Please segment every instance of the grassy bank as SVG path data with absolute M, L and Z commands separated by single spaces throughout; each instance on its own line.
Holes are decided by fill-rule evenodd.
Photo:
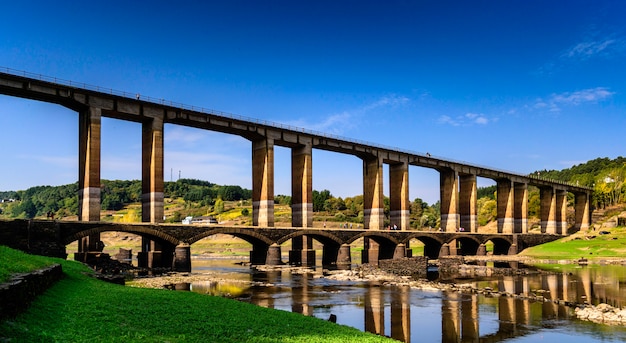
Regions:
M 617 258 L 626 258 L 626 228 L 621 227 L 602 230 L 590 230 L 574 234 L 552 242 L 526 249 L 519 254 L 542 259 L 576 259 L 581 258 L 594 259 Z
M 91 270 L 79 263 L 57 259 L 26 255 L 20 259 L 61 263 L 66 276 L 35 301 L 27 312 L 13 319 L 0 322 L 0 341 L 21 342 L 386 342 L 391 340 L 349 327 L 335 324 L 322 320 L 284 311 L 274 310 L 232 300 L 193 293 L 127 287 L 106 283 L 90 277 Z M 5 248 L 0 251 L 0 260 L 5 261 L 13 252 Z M 5 274 L 12 263 L 1 263 L 0 269 Z
M 0 245 L 0 283 L 6 282 L 13 274 L 27 273 L 36 270 L 52 265 L 54 262 L 50 259 L 45 257 L 29 255 L 17 250 L 11 249 L 5 246 Z

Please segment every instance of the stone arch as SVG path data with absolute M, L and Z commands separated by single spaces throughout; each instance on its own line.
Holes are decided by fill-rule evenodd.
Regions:
M 472 255 L 476 255 L 479 250 L 481 243 L 482 243 L 477 237 L 469 235 L 454 235 L 450 240 L 446 242 L 449 246 L 450 251 L 452 255 L 467 256 Z
M 442 247 L 445 243 L 440 236 L 432 235 L 426 235 L 423 233 L 416 233 L 408 236 L 403 242 L 407 247 L 411 239 L 416 239 L 424 244 L 424 256 L 430 259 L 437 259 L 439 256 Z
M 511 248 L 512 248 L 514 244 L 513 239 L 505 236 L 492 235 L 494 236 L 489 236 L 485 237 L 481 244 L 485 244 L 490 240 L 494 245 L 493 255 L 507 255 L 511 252 Z
M 100 226 L 92 227 L 88 229 L 73 233 L 62 238 L 62 243 L 65 245 L 69 244 L 84 237 L 88 237 L 90 235 L 106 232 L 126 232 L 136 234 L 140 236 L 165 242 L 175 246 L 181 242 L 177 238 L 167 234 L 162 231 L 153 228 L 141 226 L 131 226 L 133 225 L 114 226 L 104 225 Z
M 331 232 L 319 230 L 303 230 L 294 232 L 278 240 L 278 244 L 280 245 L 291 239 L 303 236 L 307 236 L 318 241 L 323 245 L 322 256 L 322 266 L 329 266 L 336 265 L 340 249 L 344 242 L 338 237 Z M 313 254 L 313 260 L 315 260 L 315 256 Z
M 208 228 L 189 238 L 184 240 L 185 243 L 192 244 L 202 239 L 213 235 L 220 234 L 228 234 L 244 240 L 249 243 L 254 244 L 252 245 L 259 244 L 270 246 L 274 242 L 269 238 L 253 230 L 245 230 L 237 228 L 225 227 L 220 228 Z

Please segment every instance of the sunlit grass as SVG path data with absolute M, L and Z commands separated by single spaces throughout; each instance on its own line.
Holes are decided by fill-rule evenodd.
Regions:
M 10 279 L 15 274 L 25 273 L 44 268 L 53 264 L 53 263 L 50 259 L 40 256 L 29 255 L 23 252 L 0 245 L 0 282 L 4 282 Z
M 623 228 L 616 228 L 608 230 L 602 230 L 604 234 L 600 234 L 600 231 L 588 231 L 560 239 L 556 241 L 529 248 L 522 251 L 521 255 L 529 256 L 537 258 L 565 259 L 582 258 L 598 258 L 621 257 L 626 257 L 626 230 Z
M 66 276 L 42 295 L 37 298 L 26 312 L 13 319 L 0 322 L 0 341 L 23 342 L 389 342 L 386 338 L 363 332 L 351 327 L 333 324 L 324 320 L 284 311 L 274 310 L 219 297 L 186 292 L 128 287 L 103 282 L 88 276 L 93 271 L 78 262 L 49 258 L 40 258 L 49 263 L 61 263 Z M 2 261 L 10 260 L 14 253 L 3 248 L 0 252 Z M 40 257 L 25 255 L 24 260 L 39 260 Z

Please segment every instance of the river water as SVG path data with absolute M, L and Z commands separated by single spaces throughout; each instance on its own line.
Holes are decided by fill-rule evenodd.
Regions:
M 320 277 L 320 273 L 294 274 L 287 270 L 257 271 L 234 260 L 220 259 L 193 259 L 192 273 L 218 272 L 221 278 L 246 282 L 226 282 L 200 281 L 191 283 L 190 289 L 195 292 L 226 296 L 269 308 L 295 312 L 328 320 L 333 314 L 337 323 L 393 338 L 405 342 L 626 342 L 626 326 L 597 324 L 576 319 L 573 308 L 552 302 L 538 302 L 509 297 L 490 297 L 456 292 L 412 289 L 406 286 L 384 286 L 376 282 L 338 281 Z M 613 265 L 557 266 L 557 273 L 516 276 L 502 276 L 489 279 L 454 281 L 458 283 L 470 283 L 474 286 L 523 295 L 539 294 L 548 299 L 583 302 L 592 304 L 607 303 L 615 307 L 626 307 L 626 267 Z

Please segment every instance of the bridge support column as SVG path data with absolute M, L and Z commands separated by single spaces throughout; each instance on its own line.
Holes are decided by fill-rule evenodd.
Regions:
M 476 175 L 459 175 L 460 183 L 459 205 L 460 219 L 460 227 L 464 228 L 464 232 L 477 232 L 478 227 L 477 220 L 477 186 Z
M 589 229 L 590 225 L 590 197 L 588 193 L 577 193 L 575 196 L 575 230 L 585 230 Z
M 267 256 L 268 256 L 269 246 L 268 246 L 264 244 L 254 244 L 253 242 L 253 246 L 251 251 L 250 252 L 250 257 L 249 257 L 251 265 L 262 265 L 266 264 Z
M 486 256 L 487 254 L 486 245 L 483 243 L 481 243 L 478 248 L 477 251 L 476 255 L 479 256 Z
M 540 192 L 541 212 L 540 214 L 541 218 L 541 233 L 556 234 L 557 229 L 556 222 L 556 211 L 557 205 L 555 193 L 555 189 L 551 187 L 540 188 Z
M 282 265 L 283 263 L 281 259 L 281 246 L 275 243 L 273 243 L 269 248 L 267 252 L 266 264 L 269 265 Z
M 397 225 L 401 229 L 406 230 L 410 228 L 410 212 L 409 189 L 409 184 L 408 161 L 403 161 L 402 163 L 392 164 L 389 166 L 390 188 L 390 217 L 391 225 Z
M 568 230 L 567 215 L 567 191 L 559 190 L 556 195 L 557 205 L 556 212 L 557 210 L 557 233 L 562 235 L 566 235 Z
M 378 264 L 380 252 L 380 247 L 378 243 L 368 237 L 364 237 L 364 248 L 362 251 L 362 262 L 363 264 L 367 263 L 372 264 Z
M 150 269 L 161 266 L 163 264 L 162 257 L 161 245 L 153 240 L 146 238 L 142 237 L 142 251 L 138 253 L 138 266 L 144 268 L 150 268 Z
M 515 183 L 514 188 L 514 233 L 528 233 L 528 185 L 525 183 Z
M 164 125 L 162 117 L 155 117 L 146 121 L 142 125 L 142 222 L 147 222 L 156 223 L 164 221 L 164 197 L 163 152 L 163 127 Z
M 401 259 L 406 257 L 406 248 L 405 244 L 401 243 L 397 245 L 394 251 L 393 258 L 394 259 Z
M 173 270 L 179 272 L 191 272 L 191 261 L 190 244 L 183 243 L 176 246 L 175 251 L 174 257 Z
M 86 110 L 79 113 L 79 186 L 79 193 L 78 220 L 83 221 L 99 221 L 101 208 L 100 201 L 100 185 L 101 141 L 101 108 L 90 107 Z
M 292 148 L 292 184 L 292 227 L 313 227 L 313 209 L 312 186 L 312 146 L 310 140 L 307 144 L 296 148 Z
M 347 270 L 351 268 L 351 248 L 349 244 L 342 244 L 339 249 L 337 259 L 337 268 L 341 270 Z
M 364 218 L 364 228 L 380 230 L 384 225 L 383 183 L 383 167 L 382 158 L 375 156 L 368 159 L 363 160 L 363 185 Z
M 459 218 L 458 185 L 458 172 L 451 169 L 440 170 L 440 192 L 441 214 L 441 228 L 446 232 L 456 232 L 460 225 Z
M 514 230 L 514 193 L 513 182 L 507 179 L 497 180 L 497 209 L 498 233 L 512 234 Z
M 268 136 L 263 139 L 252 142 L 253 149 L 252 156 L 252 174 L 253 218 L 253 226 L 263 226 L 270 227 L 274 226 L 274 141 Z
M 315 266 L 316 258 L 316 251 L 312 249 L 312 238 L 304 235 L 292 239 L 292 250 L 289 251 L 289 264 L 299 266 Z
M 100 181 L 101 145 L 101 108 L 90 107 L 86 110 L 79 113 L 79 187 L 78 196 L 79 200 L 78 213 L 78 221 L 99 221 L 101 207 L 100 200 L 101 194 Z M 102 249 L 98 249 L 101 242 L 99 232 L 80 239 L 78 246 L 78 251 L 75 255 L 75 260 L 86 262 L 90 259 L 90 253 L 94 254 L 99 253 Z
M 444 243 L 441 247 L 440 251 L 439 252 L 439 256 L 437 257 L 448 256 L 450 255 L 450 248 L 448 243 Z

